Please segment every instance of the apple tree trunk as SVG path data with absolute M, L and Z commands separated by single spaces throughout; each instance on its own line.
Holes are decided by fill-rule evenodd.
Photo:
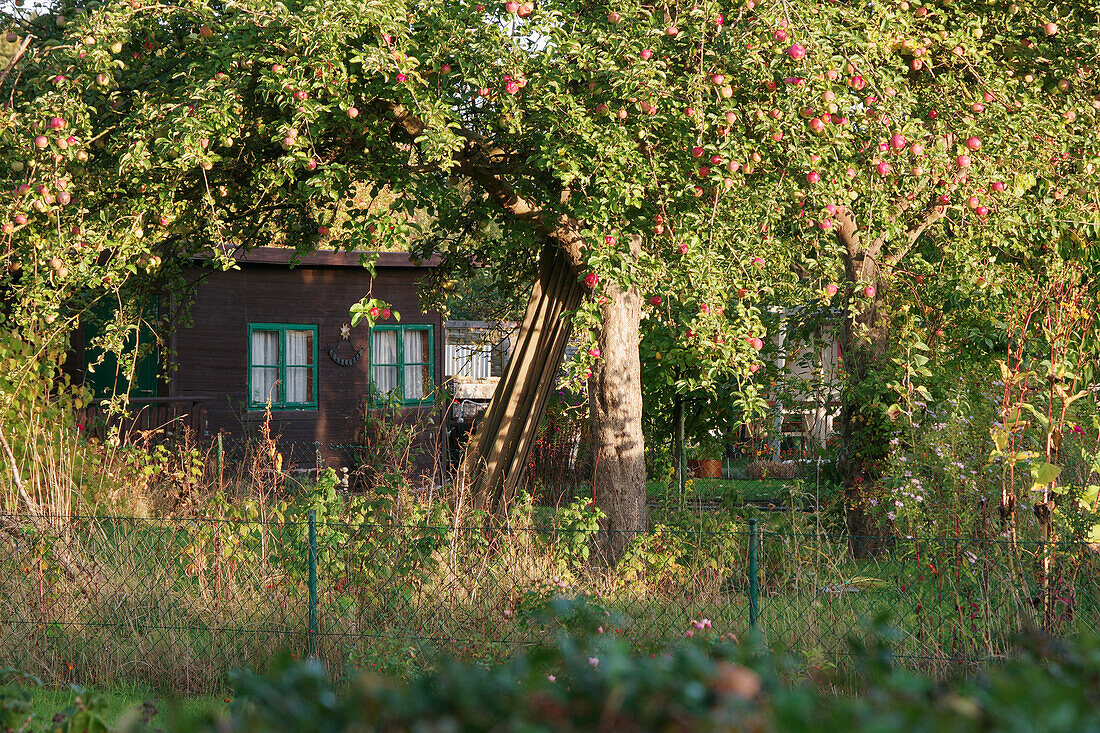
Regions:
M 879 378 L 888 368 L 888 331 L 885 313 L 884 284 L 874 268 L 861 277 L 860 282 L 875 287 L 874 297 L 854 303 L 849 309 L 844 324 L 841 342 L 846 378 L 841 411 L 841 455 L 837 464 L 845 487 L 845 518 L 852 554 L 858 557 L 874 556 L 889 547 L 893 527 L 880 518 L 882 512 L 876 512 L 873 503 L 881 498 L 881 484 L 891 431 L 888 419 L 882 407 L 889 399 Z
M 613 564 L 630 541 L 647 528 L 644 447 L 642 428 L 642 399 L 639 336 L 641 309 L 641 295 L 635 287 L 624 288 L 612 283 L 604 292 L 606 299 L 602 306 L 602 323 L 598 336 L 600 355 L 593 368 L 589 383 L 590 420 L 594 457 L 594 502 L 605 514 L 598 542 L 598 555 L 606 564 Z

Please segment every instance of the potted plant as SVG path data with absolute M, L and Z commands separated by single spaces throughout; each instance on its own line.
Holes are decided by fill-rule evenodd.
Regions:
M 695 439 L 689 445 L 688 456 L 689 454 L 688 467 L 696 478 L 722 478 L 723 472 L 723 463 L 724 443 L 718 438 L 708 434 Z

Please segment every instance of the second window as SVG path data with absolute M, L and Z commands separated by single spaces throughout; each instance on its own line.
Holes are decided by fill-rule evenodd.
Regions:
M 434 350 L 433 327 L 429 324 L 398 326 L 375 326 L 371 333 L 370 366 L 371 382 L 374 389 L 380 396 L 396 399 L 403 404 L 418 404 L 432 399 L 434 372 Z

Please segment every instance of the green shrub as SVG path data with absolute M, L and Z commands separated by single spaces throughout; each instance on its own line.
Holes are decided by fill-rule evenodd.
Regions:
M 291 664 L 285 658 L 266 676 L 241 671 L 233 676 L 238 695 L 226 716 L 208 722 L 202 731 L 485 730 L 728 730 L 853 732 L 891 730 L 920 731 L 1100 730 L 1100 643 L 1094 638 L 1071 643 L 1038 636 L 1026 637 L 1012 660 L 948 684 L 894 668 L 889 629 L 882 627 L 875 643 L 851 645 L 857 671 L 844 677 L 821 673 L 816 676 L 795 675 L 791 659 L 759 652 L 713 630 L 704 618 L 691 623 L 692 638 L 651 656 L 634 656 L 614 633 L 586 633 L 583 627 L 599 623 L 598 605 L 554 610 L 569 619 L 561 625 L 573 631 L 496 667 L 450 663 L 405 685 L 380 676 L 363 676 L 346 689 L 333 687 L 324 668 L 313 662 Z M 837 690 L 859 690 L 854 696 Z

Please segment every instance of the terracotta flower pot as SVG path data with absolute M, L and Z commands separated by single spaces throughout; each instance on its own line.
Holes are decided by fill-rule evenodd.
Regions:
M 693 459 L 688 462 L 688 466 L 692 471 L 695 478 L 722 478 L 722 459 Z

